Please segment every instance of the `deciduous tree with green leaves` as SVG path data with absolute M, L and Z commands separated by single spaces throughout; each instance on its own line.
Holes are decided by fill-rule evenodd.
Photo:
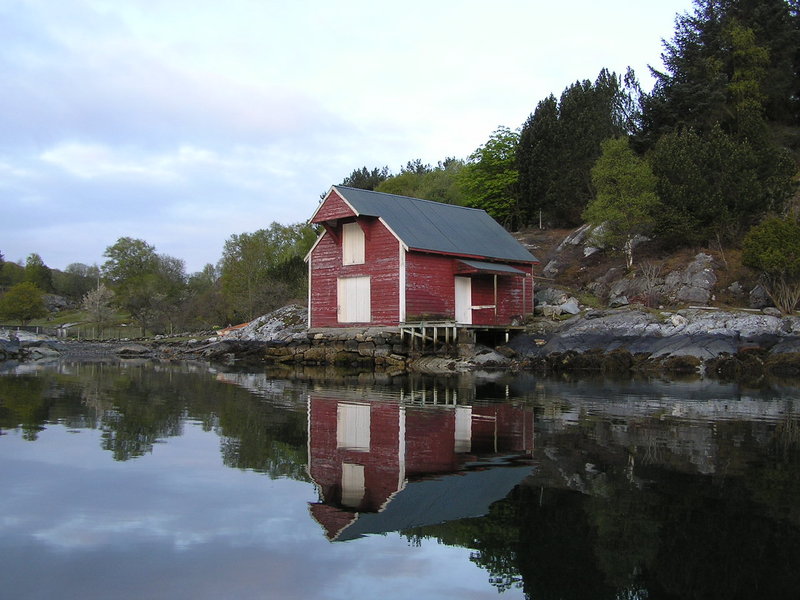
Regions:
M 111 287 L 120 306 L 129 312 L 132 318 L 139 324 L 142 336 L 158 318 L 171 327 L 177 306 L 180 301 L 185 284 L 185 268 L 182 260 L 166 255 L 156 254 L 155 247 L 142 240 L 123 236 L 113 245 L 107 248 L 104 254 L 108 260 L 103 264 L 102 271 L 105 278 Z
M 760 272 L 766 289 L 776 307 L 786 314 L 792 312 L 800 301 L 800 223 L 794 219 L 782 217 L 772 217 L 751 229 L 745 237 L 743 244 L 742 262 Z
M 390 177 L 388 165 L 381 168 L 376 167 L 370 170 L 365 166 L 359 169 L 354 169 L 352 173 L 343 179 L 342 185 L 367 190 L 374 190 L 381 183 Z
M 459 180 L 459 174 L 464 165 L 464 161 L 450 157 L 439 162 L 437 166 L 432 168 L 428 165 L 416 165 L 420 161 L 409 162 L 399 175 L 389 177 L 378 185 L 375 190 L 381 192 L 429 200 L 451 204 L 463 205 L 465 201 Z
M 521 216 L 519 211 L 517 186 L 519 177 L 516 158 L 517 147 L 519 140 L 519 133 L 511 130 L 507 127 L 501 126 L 494 131 L 487 142 L 482 145 L 470 155 L 469 160 L 459 173 L 458 179 L 464 191 L 467 205 L 484 210 L 506 227 L 520 226 Z
M 27 324 L 30 320 L 45 316 L 47 311 L 43 301 L 43 291 L 30 281 L 25 281 L 12 286 L 0 299 L 0 318 L 7 320 L 18 320 L 23 325 Z
M 292 298 L 302 297 L 306 294 L 307 272 L 303 258 L 317 237 L 313 228 L 305 224 L 285 225 L 273 222 L 268 229 L 260 229 L 253 233 L 234 234 L 225 243 L 222 258 L 219 265 L 222 290 L 233 312 L 233 317 L 239 320 L 249 320 L 279 307 Z
M 624 253 L 629 270 L 633 265 L 633 247 L 635 237 L 649 233 L 655 223 L 655 216 L 661 205 L 656 192 L 656 179 L 648 164 L 632 151 L 627 138 L 613 138 L 603 142 L 601 155 L 591 172 L 592 181 L 596 194 L 583 213 L 584 219 L 602 230 L 602 242 Z

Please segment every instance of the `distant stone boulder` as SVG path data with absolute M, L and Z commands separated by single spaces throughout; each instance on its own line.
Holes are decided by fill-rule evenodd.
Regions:
M 121 357 L 141 357 L 150 355 L 154 352 L 152 349 L 146 346 L 138 344 L 126 344 L 115 349 L 116 354 Z
M 308 328 L 308 308 L 298 305 L 289 305 L 257 318 L 244 326 L 231 331 L 223 338 L 227 340 L 256 341 L 288 341 L 301 334 L 305 335 Z

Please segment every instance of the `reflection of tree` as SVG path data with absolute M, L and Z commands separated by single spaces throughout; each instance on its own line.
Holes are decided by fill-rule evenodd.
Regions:
M 146 365 L 126 368 L 113 379 L 113 386 L 104 393 L 112 399 L 114 409 L 105 413 L 103 420 L 103 447 L 113 452 L 116 459 L 125 460 L 151 451 L 154 444 L 167 437 L 181 435 L 182 424 L 186 418 L 200 420 L 206 430 L 214 428 L 221 438 L 221 450 L 224 463 L 229 467 L 251 469 L 267 473 L 274 477 L 286 476 L 306 480 L 306 414 L 304 409 L 293 411 L 255 397 L 243 388 L 210 381 L 210 377 L 173 369 L 160 370 Z
M 500 590 L 522 586 L 526 597 L 541 600 L 576 600 L 588 598 L 615 598 L 614 591 L 606 585 L 602 574 L 598 569 L 593 550 L 593 531 L 582 508 L 587 498 L 579 493 L 535 488 L 528 485 L 520 485 L 505 499 L 492 505 L 490 513 L 482 519 L 467 519 L 447 524 L 420 528 L 404 533 L 409 539 L 418 541 L 424 538 L 434 538 L 443 543 L 473 549 L 471 560 L 489 573 L 490 581 Z
M 56 380 L 53 375 L 44 373 L 39 375 L 5 376 L 0 377 L 0 433 L 5 429 L 22 429 L 24 440 L 35 441 L 47 422 L 58 419 L 84 421 L 83 417 L 85 413 L 80 404 L 80 389 L 75 386 L 63 386 L 55 384 Z
M 306 481 L 308 477 L 306 469 L 307 457 L 307 419 L 306 412 L 297 410 L 292 411 L 264 402 L 249 398 L 243 401 L 225 402 L 219 408 L 219 425 L 218 432 L 222 438 L 222 454 L 224 463 L 230 467 L 242 469 L 246 468 L 268 473 L 272 478 L 283 477 Z
M 800 448 L 800 420 L 788 416 L 784 421 L 778 424 L 769 443 L 768 452 L 753 470 L 753 476 L 747 479 L 748 486 L 755 500 L 763 505 L 775 519 L 787 519 L 796 527 L 800 527 L 800 504 L 797 499 L 800 498 Z
M 184 377 L 167 377 L 150 367 L 139 365 L 128 367 L 115 373 L 109 373 L 111 386 L 105 392 L 113 405 L 113 409 L 105 412 L 102 421 L 102 447 L 112 452 L 115 460 L 127 460 L 148 453 L 159 439 L 180 435 L 185 395 L 188 390 L 180 384 L 188 383 Z
M 601 476 L 593 481 L 591 497 L 585 502 L 585 508 L 596 536 L 595 551 L 598 566 L 605 574 L 606 583 L 619 590 L 635 592 L 640 585 L 639 574 L 652 564 L 658 550 L 659 536 L 659 523 L 648 510 L 641 510 L 642 506 L 648 507 L 658 500 L 651 498 L 652 492 L 646 489 L 640 489 L 631 481 L 630 467 L 615 473 L 615 477 Z
M 718 465 L 712 474 L 701 474 L 688 456 L 677 455 L 665 447 L 647 464 L 638 464 L 632 479 L 627 459 L 630 449 L 594 428 L 589 435 L 576 439 L 574 432 L 548 435 L 547 446 L 563 448 L 548 471 L 545 459 L 533 479 L 515 489 L 506 499 L 494 504 L 488 516 L 404 532 L 412 542 L 428 538 L 472 549 L 472 560 L 487 571 L 493 584 L 501 590 L 521 583 L 527 598 L 548 599 L 648 597 L 657 598 L 729 598 L 782 597 L 800 586 L 800 526 L 798 520 L 800 449 L 795 422 L 772 428 L 774 436 L 765 435 L 765 423 L 717 423 L 716 451 L 728 470 Z M 583 480 L 578 492 L 568 487 L 578 477 Z M 593 474 L 583 469 L 586 464 L 591 462 Z M 642 442 L 653 443 L 649 433 Z
M 78 363 L 70 365 L 66 373 L 44 370 L 34 375 L 0 377 L 0 430 L 21 428 L 26 439 L 35 440 L 45 424 L 57 422 L 73 428 L 99 428 L 102 432 L 102 448 L 111 452 L 116 460 L 129 460 L 151 452 L 155 444 L 168 437 L 182 435 L 182 424 L 187 419 L 198 421 L 205 431 L 216 431 L 222 439 L 221 450 L 225 464 L 235 468 L 245 468 L 267 473 L 273 477 L 289 477 L 306 481 L 307 435 L 305 404 L 298 396 L 289 402 L 285 394 L 273 400 L 255 397 L 243 388 L 216 382 L 210 373 L 172 366 L 166 367 L 151 364 Z

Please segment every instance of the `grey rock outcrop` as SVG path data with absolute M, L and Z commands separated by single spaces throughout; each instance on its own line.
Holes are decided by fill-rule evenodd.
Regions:
M 708 304 L 712 297 L 717 278 L 713 268 L 713 259 L 710 255 L 703 253 L 698 253 L 694 259 L 684 270 L 671 272 L 665 278 L 663 295 L 671 302 L 678 304 Z
M 793 352 L 800 341 L 800 317 L 780 318 L 764 314 L 687 309 L 672 313 L 654 313 L 643 310 L 620 309 L 607 311 L 592 318 L 577 318 L 566 322 L 560 330 L 551 334 L 544 344 L 536 344 L 525 335 L 511 341 L 510 346 L 523 356 L 545 356 L 556 353 L 598 350 L 607 352 L 622 348 L 633 354 L 641 353 L 657 358 L 676 356 L 689 356 L 707 360 L 723 353 L 734 354 L 743 347 L 754 346 L 769 348 L 774 352 Z
M 21 343 L 17 340 L 7 340 L 0 338 L 0 360 L 8 360 L 18 358 L 21 350 Z
M 226 335 L 224 339 L 247 341 L 286 341 L 297 338 L 304 337 L 308 328 L 308 309 L 298 305 L 289 305 L 257 318 L 241 329 L 232 331 Z
M 763 285 L 759 284 L 752 289 L 749 294 L 749 304 L 750 308 L 758 309 L 762 309 L 773 305 L 772 301 Z

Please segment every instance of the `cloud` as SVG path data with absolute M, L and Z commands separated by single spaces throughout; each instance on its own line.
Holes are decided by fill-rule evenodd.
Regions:
M 0 249 L 11 261 L 38 251 L 50 267 L 63 268 L 71 262 L 97 262 L 101 251 L 122 235 L 146 239 L 164 253 L 180 252 L 191 271 L 219 258 L 223 240 L 231 235 L 268 226 L 271 221 L 298 222 L 310 216 L 321 193 L 359 167 L 389 166 L 394 171 L 414 157 L 434 164 L 450 155 L 464 159 L 500 125 L 518 128 L 540 100 L 580 78 L 594 78 L 603 66 L 622 72 L 628 60 L 654 62 L 658 57 L 660 37 L 669 36 L 675 9 L 690 7 L 690 0 L 632 4 L 618 0 L 602 4 L 588 1 L 543 6 L 507 0 L 428 3 L 414 0 L 400 8 L 359 0 L 293 2 L 116 0 L 10 0 L 0 5 L 0 129 L 0 202 L 10 215 L 0 226 Z

